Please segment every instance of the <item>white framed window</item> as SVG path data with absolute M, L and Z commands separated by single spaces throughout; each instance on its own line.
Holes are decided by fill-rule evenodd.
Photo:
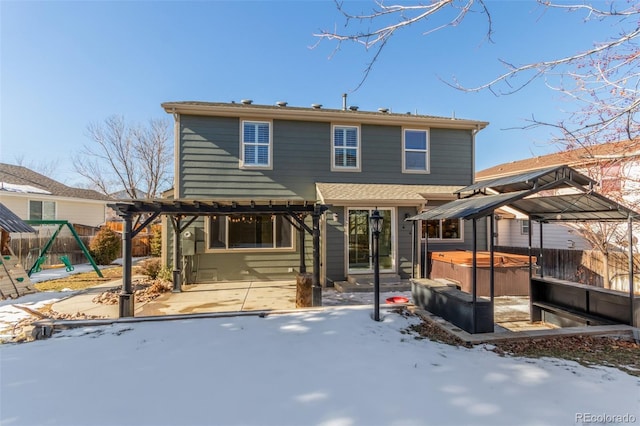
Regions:
M 430 164 L 429 157 L 429 131 L 424 129 L 404 129 L 403 134 L 403 173 L 429 173 Z
M 521 235 L 529 235 L 529 221 L 527 220 L 519 220 L 520 222 L 520 231 Z
M 56 203 L 52 201 L 43 201 L 29 200 L 29 220 L 56 220 Z
M 242 121 L 241 126 L 241 146 L 240 153 L 241 155 L 240 168 L 253 168 L 272 169 L 272 144 L 271 123 L 260 121 Z
M 463 230 L 462 221 L 459 219 L 443 219 L 439 220 L 432 220 L 422 221 L 422 237 L 423 239 L 428 235 L 429 240 L 460 241 L 463 239 Z
M 355 126 L 334 125 L 332 135 L 332 156 L 331 171 L 360 171 L 361 167 L 360 140 L 360 134 L 359 127 Z
M 282 215 L 256 214 L 257 215 L 212 216 L 207 219 L 207 251 L 222 250 L 252 250 L 278 249 L 293 250 L 294 238 L 293 226 Z

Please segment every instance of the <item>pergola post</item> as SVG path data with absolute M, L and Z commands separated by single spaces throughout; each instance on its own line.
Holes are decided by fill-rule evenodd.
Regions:
M 322 211 L 319 205 L 316 205 L 312 216 L 312 221 L 313 225 L 312 229 L 313 241 L 313 267 L 312 290 L 312 306 L 322 306 L 322 289 L 320 285 L 320 219 Z
M 305 254 L 306 256 L 305 249 L 305 229 L 301 226 L 296 227 L 298 231 L 300 251 L 299 272 L 301 274 L 307 273 L 306 269 Z
M 123 273 L 122 284 L 122 290 L 119 296 L 119 317 L 134 317 L 134 295 L 132 289 L 132 216 L 129 212 L 122 215 L 124 223 L 122 238 Z

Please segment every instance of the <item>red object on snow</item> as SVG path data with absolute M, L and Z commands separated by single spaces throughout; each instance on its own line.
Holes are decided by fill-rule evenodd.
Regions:
M 408 303 L 409 299 L 407 297 L 399 296 L 393 296 L 388 298 L 387 297 L 386 302 L 387 304 L 404 303 Z

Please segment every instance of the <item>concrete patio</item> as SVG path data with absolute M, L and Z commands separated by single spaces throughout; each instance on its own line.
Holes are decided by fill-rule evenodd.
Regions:
M 220 312 L 236 312 L 274 310 L 288 310 L 295 309 L 296 286 L 295 281 L 234 281 L 187 285 L 183 286 L 183 291 L 179 293 L 165 293 L 150 301 L 136 303 L 134 313 L 135 317 Z M 52 309 L 57 312 L 72 315 L 79 313 L 87 315 L 108 318 L 118 318 L 118 305 L 108 305 L 92 302 L 96 296 L 110 289 L 119 289 L 122 283 L 118 280 L 88 289 L 53 304 Z

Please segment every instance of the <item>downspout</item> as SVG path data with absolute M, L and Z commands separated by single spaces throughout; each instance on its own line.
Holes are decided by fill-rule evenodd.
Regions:
M 472 169 L 471 171 L 472 183 L 476 183 L 475 174 L 475 160 L 476 154 L 475 156 L 476 150 L 475 146 L 476 144 L 476 134 L 481 130 L 479 125 L 476 125 L 476 129 L 471 130 L 472 140 Z

